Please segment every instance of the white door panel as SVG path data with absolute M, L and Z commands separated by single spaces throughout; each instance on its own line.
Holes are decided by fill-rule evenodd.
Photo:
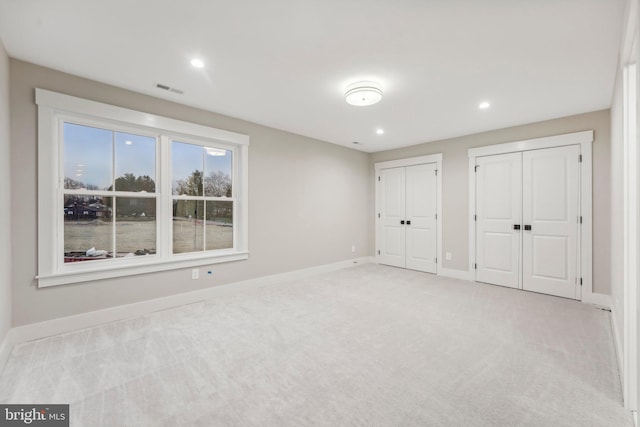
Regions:
M 520 288 L 520 232 L 514 229 L 514 225 L 521 225 L 521 193 L 522 189 L 521 174 L 521 153 L 510 153 L 477 158 L 476 183 L 476 255 L 477 259 L 476 280 L 478 281 L 516 288 Z
M 436 250 L 437 246 L 436 219 L 437 206 L 436 163 L 406 167 L 406 218 L 407 222 L 406 231 L 407 243 L 406 268 L 432 273 L 436 273 Z
M 513 246 L 514 242 L 513 233 L 510 231 L 506 233 L 485 232 L 483 236 L 483 244 L 481 249 L 484 254 L 484 263 L 483 270 L 488 270 L 510 274 L 519 267 L 512 263 L 513 259 L 512 254 L 519 249 Z
M 405 168 L 393 168 L 391 169 L 385 169 L 380 172 L 380 176 L 381 180 L 380 185 L 380 238 L 380 247 L 379 262 L 383 264 L 400 267 L 405 267 L 406 240 L 405 233 L 405 225 L 400 223 L 405 220 L 405 196 L 406 192 L 405 179 Z
M 523 152 L 523 225 L 532 226 L 530 230 L 523 230 L 523 289 L 570 298 L 580 299 L 578 271 L 579 203 L 579 167 L 578 158 L 581 150 L 578 145 Z
M 379 226 L 380 243 L 378 262 L 388 265 L 413 269 L 432 273 L 436 273 L 437 231 L 436 233 L 437 188 L 436 163 L 386 169 L 380 170 L 379 198 L 380 215 Z

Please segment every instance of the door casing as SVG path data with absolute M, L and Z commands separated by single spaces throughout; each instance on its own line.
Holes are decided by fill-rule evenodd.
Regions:
M 580 171 L 580 213 L 582 220 L 580 247 L 580 263 L 581 269 L 579 273 L 582 280 L 581 302 L 608 306 L 607 296 L 593 292 L 592 271 L 592 145 L 594 138 L 593 130 L 585 131 L 567 134 L 474 148 L 468 150 L 469 168 L 469 270 L 475 279 L 476 241 L 475 204 L 476 200 L 475 173 L 476 157 L 486 156 L 498 154 L 514 153 L 532 150 L 573 145 L 580 145 L 580 152 L 582 156 Z
M 375 183 L 375 256 L 377 261 L 380 248 L 380 218 L 377 217 L 380 210 L 380 184 L 379 177 L 381 169 L 397 168 L 432 163 L 436 163 L 437 177 L 437 206 L 436 210 L 437 214 L 436 233 L 437 237 L 436 252 L 436 274 L 439 274 L 442 266 L 442 170 L 442 153 L 435 154 L 375 163 L 374 167 L 375 175 L 374 174 Z

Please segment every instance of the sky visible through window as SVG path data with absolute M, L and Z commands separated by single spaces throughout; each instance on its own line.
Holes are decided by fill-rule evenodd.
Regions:
M 172 170 L 173 180 L 172 184 L 175 193 L 178 181 L 186 181 L 196 170 L 204 173 L 205 177 L 220 172 L 230 177 L 231 173 L 231 152 L 226 150 L 205 148 L 201 146 L 174 141 L 172 144 Z
M 107 190 L 113 185 L 114 179 L 130 174 L 139 177 L 147 176 L 156 182 L 156 140 L 152 137 L 119 132 L 64 122 L 64 177 L 80 183 L 83 187 L 96 190 Z M 174 142 L 171 148 L 173 175 L 172 188 L 180 180 L 185 180 L 196 170 L 203 172 L 207 175 L 214 172 L 221 172 L 230 176 L 232 164 L 231 157 L 233 152 L 224 150 L 213 150 L 190 144 Z M 116 177 L 113 176 L 114 166 Z

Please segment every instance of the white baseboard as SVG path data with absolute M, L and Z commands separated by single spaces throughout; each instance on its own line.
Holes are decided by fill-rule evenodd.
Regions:
M 614 344 L 616 353 L 616 358 L 618 365 L 618 372 L 620 373 L 621 387 L 624 390 L 624 385 L 622 384 L 624 376 L 623 351 L 623 349 L 620 332 L 622 332 L 617 323 L 617 314 L 614 307 L 611 307 L 611 314 L 610 312 L 611 319 L 612 331 L 614 340 Z
M 15 335 L 13 330 L 9 330 L 4 337 L 0 343 L 0 376 L 8 360 L 14 345 L 15 341 Z
M 440 268 L 437 274 L 440 276 L 452 278 L 469 281 L 473 281 L 473 273 L 469 271 L 458 270 L 454 269 Z
M 284 281 L 301 279 L 318 274 L 330 272 L 357 265 L 372 263 L 373 257 L 363 257 L 304 269 L 257 278 L 169 296 L 70 316 L 17 327 L 11 329 L 12 340 L 7 342 L 8 354 L 15 344 L 96 326 L 107 323 L 143 315 L 153 312 L 168 309 L 217 297 L 236 293 L 243 290 L 273 285 Z M 0 356 L 2 356 L 5 345 L 0 348 Z M 5 365 L 0 357 L 0 368 Z
M 635 427 L 638 427 L 638 412 L 636 411 L 632 411 Z
M 612 309 L 612 300 L 610 295 L 603 294 L 597 293 L 584 293 L 582 297 L 582 302 L 584 303 L 597 305 L 608 309 Z

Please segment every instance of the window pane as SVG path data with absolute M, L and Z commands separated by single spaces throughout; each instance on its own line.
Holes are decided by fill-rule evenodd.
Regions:
M 172 142 L 172 186 L 174 195 L 182 195 L 203 196 L 203 175 L 204 165 L 203 163 L 204 151 L 201 146 L 177 142 Z
M 111 258 L 113 249 L 112 207 L 112 197 L 76 196 L 66 195 L 64 199 L 64 262 L 72 262 Z
M 156 140 L 155 138 L 119 132 L 115 132 L 115 168 L 116 174 L 115 189 L 119 191 L 136 191 L 155 192 L 156 160 Z
M 138 198 L 116 197 L 116 257 L 127 257 L 148 255 L 152 255 L 156 253 L 156 198 Z
M 107 130 L 68 123 L 64 123 L 63 129 L 64 137 L 63 143 L 64 155 L 64 187 L 70 189 L 85 188 L 90 190 L 107 189 L 112 185 L 113 132 Z
M 212 197 L 232 197 L 232 183 L 231 179 L 232 173 L 232 151 L 205 147 L 205 196 Z
M 204 201 L 188 200 L 175 200 L 173 207 L 173 253 L 180 253 L 200 251 L 204 250 L 204 226 L 203 222 L 204 212 Z
M 233 202 L 214 202 L 206 201 L 206 217 L 207 221 L 206 228 L 206 250 L 226 249 L 233 248 Z

